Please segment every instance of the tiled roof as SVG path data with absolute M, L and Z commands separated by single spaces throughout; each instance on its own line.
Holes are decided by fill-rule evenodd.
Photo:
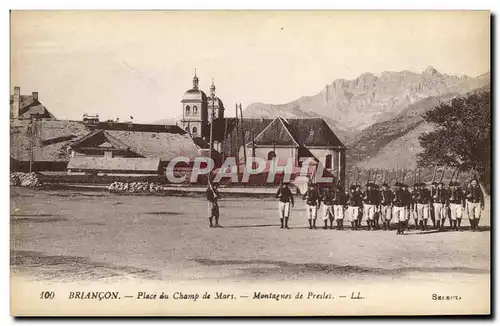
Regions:
M 243 123 L 239 122 L 239 128 L 242 124 L 245 132 L 245 144 L 249 144 L 252 140 L 252 134 L 255 139 L 256 145 L 297 145 L 312 146 L 336 148 L 346 148 L 323 119 L 319 118 L 295 119 L 286 119 L 282 118 L 270 119 L 251 119 L 243 119 Z M 225 127 L 225 120 L 228 120 L 227 135 L 231 134 L 234 138 L 238 132 L 238 139 L 241 139 L 241 129 L 237 130 L 238 121 L 234 118 L 227 118 L 225 119 L 216 119 L 214 122 L 214 140 L 218 141 L 222 141 Z M 209 127 L 206 132 L 209 133 Z
M 255 145 L 279 145 L 294 146 L 298 146 L 299 144 L 292 133 L 287 123 L 281 118 L 279 117 L 275 119 L 267 126 L 266 126 L 262 132 L 255 136 Z
M 306 119 L 285 119 L 285 120 L 296 140 L 301 144 L 309 147 L 313 146 L 346 148 L 344 144 L 339 139 L 324 120 L 320 118 L 310 118 Z
M 209 147 L 202 139 L 195 141 L 186 133 L 151 132 L 130 130 L 106 130 L 105 133 L 113 140 L 128 147 L 132 151 L 144 157 L 157 158 L 168 161 L 177 156 L 186 156 L 190 158 L 206 154 L 199 149 Z M 36 133 L 34 139 L 34 161 L 53 161 L 68 162 L 70 158 L 70 146 L 103 132 L 102 130 L 91 130 L 86 125 L 79 121 L 55 120 L 41 120 L 36 122 Z M 11 120 L 10 133 L 10 139 L 11 145 L 10 154 L 13 159 L 20 161 L 30 161 L 30 146 L 32 139 L 29 120 Z
M 199 152 L 197 146 L 188 134 L 155 133 L 117 130 L 107 130 L 106 132 L 131 148 L 130 150 L 144 157 L 159 158 L 164 161 L 169 161 L 176 157 L 184 156 L 186 157 L 193 158 L 199 155 Z
M 31 132 L 30 120 L 11 120 L 10 129 L 10 157 L 19 161 L 30 161 L 30 146 L 33 138 L 34 148 L 33 152 L 35 161 L 68 161 L 70 154 L 67 146 L 76 139 L 85 135 L 89 132 L 83 123 L 75 121 L 47 120 L 36 121 L 35 135 L 32 139 Z

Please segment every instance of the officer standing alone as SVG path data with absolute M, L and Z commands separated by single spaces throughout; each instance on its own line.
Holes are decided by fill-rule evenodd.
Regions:
M 293 195 L 291 191 L 286 182 L 281 182 L 276 194 L 275 197 L 279 199 L 279 211 L 281 227 L 282 228 L 290 229 L 288 225 L 290 214 L 290 207 L 294 207 L 294 200 Z
M 219 208 L 218 199 L 220 199 L 220 195 L 217 188 L 217 184 L 209 180 L 208 183 L 208 187 L 206 191 L 206 198 L 208 202 L 209 225 L 211 229 L 213 227 L 219 228 L 222 227 L 219 223 Z M 213 222 L 214 217 L 215 219 L 215 226 Z

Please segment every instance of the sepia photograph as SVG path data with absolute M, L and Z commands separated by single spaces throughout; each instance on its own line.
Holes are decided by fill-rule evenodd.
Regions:
M 11 10 L 10 15 L 10 311 L 12 316 L 371 316 L 491 315 L 492 176 L 491 11 L 484 10 L 411 11 L 259 10 Z

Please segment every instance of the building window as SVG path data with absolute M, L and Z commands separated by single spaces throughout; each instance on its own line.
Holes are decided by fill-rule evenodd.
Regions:
M 198 110 L 196 105 L 194 106 L 193 107 L 193 114 L 197 114 Z
M 186 115 L 190 115 L 190 106 L 189 105 L 187 106 L 186 107 L 185 111 Z
M 195 135 L 197 135 L 197 128 L 195 125 L 192 129 L 192 133 Z
M 187 132 L 189 132 L 189 128 L 187 125 L 185 128 L 186 133 Z
M 327 156 L 326 154 L 325 161 L 325 166 L 327 169 L 331 169 L 332 167 L 332 156 L 333 155 L 329 154 Z
M 268 161 L 269 160 L 273 160 L 276 156 L 275 152 L 274 151 L 270 151 L 267 156 Z

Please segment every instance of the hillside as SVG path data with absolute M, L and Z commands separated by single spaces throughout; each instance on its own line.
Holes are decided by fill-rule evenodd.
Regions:
M 348 164 L 355 164 L 359 167 L 364 168 L 387 168 L 391 169 L 403 166 L 407 168 L 416 168 L 416 154 L 422 151 L 418 138 L 421 134 L 432 131 L 434 126 L 425 122 L 422 117 L 422 114 L 436 106 L 440 102 L 447 102 L 459 94 L 448 94 L 438 97 L 433 97 L 429 98 L 409 107 L 395 118 L 385 122 L 376 124 L 362 131 L 352 145 L 348 152 Z M 485 91 L 490 89 L 490 85 L 488 84 L 468 93 L 479 91 Z M 465 96 L 468 94 L 460 94 L 460 96 Z
M 349 163 L 357 163 L 364 160 L 369 160 L 376 155 L 388 144 L 402 137 L 411 132 L 424 122 L 422 116 L 422 114 L 439 104 L 439 102 L 448 101 L 459 94 L 453 93 L 448 94 L 436 97 L 430 97 L 422 100 L 409 106 L 395 117 L 387 121 L 376 123 L 362 131 L 350 145 L 347 158 Z
M 245 117 L 273 117 L 277 116 L 296 117 L 307 116 L 324 117 L 336 132 L 350 136 L 376 123 L 389 120 L 397 116 L 409 106 L 429 97 L 437 97 L 451 93 L 461 94 L 480 87 L 489 82 L 490 76 L 489 72 L 475 78 L 464 76 L 453 76 L 440 73 L 434 67 L 429 67 L 420 74 L 408 71 L 394 72 L 383 72 L 378 76 L 371 73 L 366 73 L 353 80 L 337 79 L 314 96 L 302 97 L 289 103 L 279 105 L 260 103 L 252 103 L 245 109 Z

